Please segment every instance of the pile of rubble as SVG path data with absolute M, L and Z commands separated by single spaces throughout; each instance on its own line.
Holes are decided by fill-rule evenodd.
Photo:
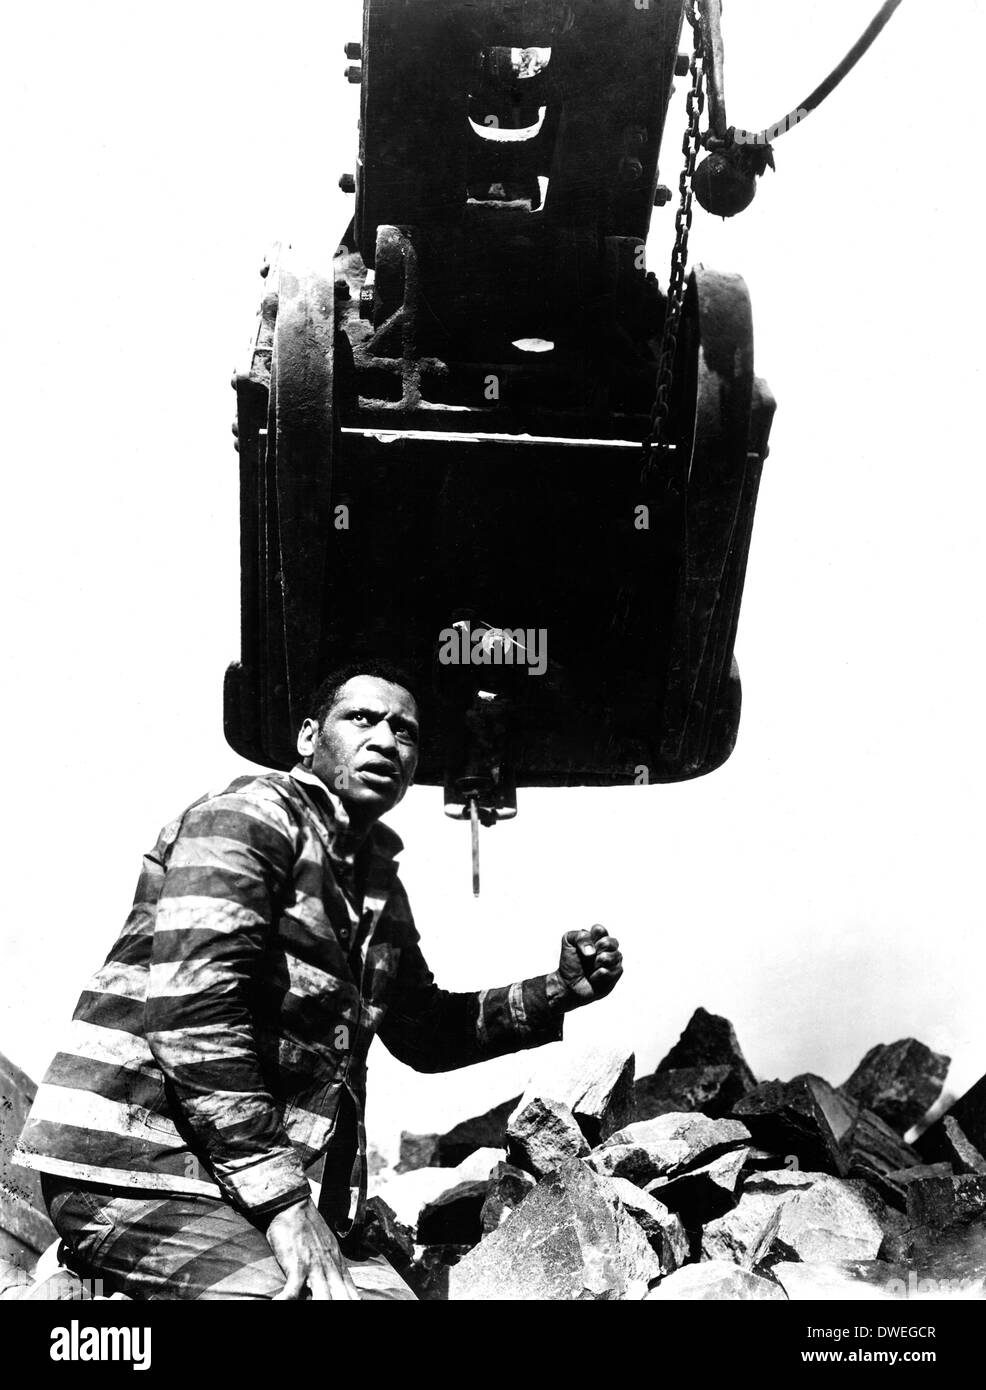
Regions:
M 426 1300 L 575 1300 L 986 1297 L 986 1078 L 911 1145 L 904 1140 L 939 1099 L 950 1061 L 912 1039 L 873 1048 L 838 1089 L 814 1075 L 757 1083 L 728 1021 L 699 1010 L 654 1074 L 635 1080 L 632 1054 L 559 1048 L 523 1094 L 442 1136 L 404 1134 L 397 1169 L 374 1178 L 369 1205 L 371 1238 Z

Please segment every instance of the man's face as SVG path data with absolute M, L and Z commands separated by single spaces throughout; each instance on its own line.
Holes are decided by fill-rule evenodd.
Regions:
M 310 761 L 311 770 L 340 798 L 352 818 L 372 821 L 389 811 L 400 801 L 413 779 L 418 759 L 418 726 L 416 702 L 407 690 L 377 677 L 356 676 L 345 683 L 320 726 L 310 719 L 304 722 L 297 742 L 300 755 Z

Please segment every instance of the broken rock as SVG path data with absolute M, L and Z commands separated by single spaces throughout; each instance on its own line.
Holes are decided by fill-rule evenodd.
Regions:
M 445 1245 L 460 1244 L 470 1246 L 478 1243 L 483 1234 L 481 1213 L 488 1193 L 489 1180 L 469 1180 L 457 1184 L 423 1206 L 418 1219 L 417 1238 L 419 1243 L 425 1245 Z
M 899 1134 L 903 1134 L 925 1116 L 939 1097 L 947 1075 L 950 1059 L 933 1051 L 915 1039 L 904 1039 L 889 1045 L 878 1045 L 870 1050 L 850 1077 L 840 1089 L 862 1107 L 873 1111 Z
M 596 1047 L 585 1048 L 561 1047 L 542 1062 L 524 1093 L 519 1109 L 534 1099 L 558 1101 L 569 1108 L 590 1146 L 594 1146 L 634 1118 L 634 1053 L 619 1049 Z
M 372 1196 L 366 1202 L 363 1229 L 364 1239 L 374 1250 L 385 1256 L 398 1271 L 409 1265 L 414 1256 L 414 1231 L 400 1223 L 391 1207 L 378 1196 Z
M 726 1018 L 709 1013 L 702 1007 L 695 1012 L 676 1044 L 659 1064 L 656 1070 L 660 1073 L 683 1068 L 728 1067 L 733 1071 L 744 1092 L 755 1088 L 756 1080 L 742 1052 L 732 1025 Z
M 769 1202 L 752 1194 L 741 1196 L 737 1205 L 725 1214 L 706 1223 L 703 1232 L 701 1246 L 702 1259 L 708 1261 L 730 1261 L 751 1272 L 767 1257 L 773 1247 L 779 1228 L 784 1201 Z
M 585 1137 L 569 1107 L 560 1101 L 535 1096 L 522 1101 L 508 1122 L 507 1132 L 508 1158 L 515 1165 L 526 1169 L 537 1177 L 543 1176 L 567 1160 L 584 1156 L 590 1151 Z
M 986 1158 L 980 1150 L 969 1138 L 955 1112 L 950 1110 L 917 1141 L 916 1147 L 929 1162 L 944 1161 L 949 1162 L 958 1174 L 986 1175 Z
M 792 1079 L 791 1085 L 803 1083 L 814 1097 L 823 1113 L 836 1140 L 841 1144 L 846 1139 L 859 1119 L 860 1107 L 854 1102 L 843 1095 L 822 1078 L 810 1073 L 806 1073 Z
M 852 1172 L 854 1178 L 863 1182 L 882 1199 L 887 1206 L 899 1212 L 906 1212 L 908 1207 L 908 1191 L 911 1184 L 917 1181 L 935 1177 L 952 1177 L 953 1173 L 950 1164 L 920 1165 L 895 1172 L 883 1173 L 867 1169 L 861 1165 L 854 1165 Z
M 622 1177 L 641 1186 L 662 1178 L 673 1178 L 688 1169 L 709 1163 L 729 1150 L 735 1150 L 749 1141 L 749 1133 L 744 1124 L 730 1119 L 714 1120 L 699 1113 L 673 1113 L 630 1125 L 613 1133 L 607 1141 L 592 1153 L 589 1162 L 602 1175 Z
M 934 1237 L 972 1223 L 982 1222 L 986 1215 L 986 1177 L 968 1175 L 948 1177 L 943 1176 L 918 1179 L 908 1186 L 908 1217 L 913 1227 L 917 1227 L 928 1237 Z
M 658 1257 L 663 1274 L 671 1273 L 685 1263 L 689 1255 L 690 1243 L 685 1227 L 679 1217 L 651 1195 L 625 1179 L 612 1177 L 600 1179 L 605 1190 L 622 1204 L 629 1214 L 637 1221 Z
M 735 1209 L 706 1225 L 702 1237 L 703 1259 L 732 1259 L 752 1269 L 772 1253 L 785 1252 L 803 1261 L 853 1259 L 876 1259 L 884 1240 L 883 1228 L 868 1204 L 851 1186 L 826 1174 L 795 1172 L 774 1172 L 750 1178 Z
M 728 1114 L 732 1107 L 747 1091 L 735 1068 L 728 1066 L 672 1068 L 636 1080 L 634 1091 L 637 1120 L 654 1118 L 667 1113 L 699 1111 L 712 1117 L 721 1117 Z
M 689 1300 L 717 1301 L 722 1300 L 743 1301 L 764 1300 L 784 1301 L 786 1295 L 779 1286 L 768 1279 L 753 1274 L 727 1261 L 709 1261 L 684 1267 L 664 1280 L 646 1296 L 646 1301 Z
M 481 1223 L 484 1236 L 496 1230 L 513 1210 L 518 1206 L 535 1187 L 535 1179 L 528 1173 L 508 1163 L 499 1163 L 491 1174 L 488 1193 L 481 1214 Z
M 520 1101 L 518 1096 L 479 1115 L 463 1121 L 438 1138 L 436 1156 L 432 1161 L 439 1166 L 456 1167 L 476 1151 L 490 1148 L 504 1149 L 506 1145 L 506 1123 Z
M 783 1207 L 774 1248 L 786 1251 L 804 1262 L 846 1259 L 876 1259 L 884 1240 L 883 1228 L 857 1194 L 846 1183 L 818 1174 L 818 1180 Z
M 748 1181 L 735 1212 L 706 1227 L 703 1237 L 703 1255 L 722 1258 L 734 1245 L 748 1249 L 754 1244 L 758 1223 L 766 1230 L 779 1210 L 779 1221 L 770 1247 L 772 1254 L 807 1262 L 876 1259 L 884 1239 L 883 1229 L 868 1205 L 849 1184 L 823 1173 L 777 1172 L 762 1174 Z
M 981 1154 L 986 1155 L 986 1076 L 984 1076 L 949 1109 L 945 1118 L 950 1117 L 958 1122 L 966 1138 Z M 944 1121 L 939 1119 L 918 1141 L 916 1145 L 929 1162 L 947 1156 L 947 1152 L 936 1152 L 936 1144 L 940 1139 Z
M 756 1146 L 796 1161 L 802 1169 L 813 1172 L 826 1172 L 841 1176 L 849 1169 L 830 1125 L 810 1083 L 803 1077 L 788 1083 L 772 1081 L 762 1083 L 737 1103 L 731 1114 L 747 1127 Z
M 863 1201 L 871 1215 L 883 1231 L 883 1239 L 878 1254 L 878 1259 L 890 1263 L 903 1263 L 909 1258 L 914 1244 L 910 1225 L 903 1211 L 893 1203 L 887 1201 L 872 1182 L 853 1177 L 844 1181 L 845 1185 Z
M 789 1084 L 803 1083 L 813 1095 L 841 1149 L 850 1172 L 858 1168 L 863 1177 L 873 1170 L 881 1173 L 895 1171 L 921 1162 L 918 1152 L 905 1144 L 901 1136 L 874 1112 L 863 1108 L 820 1077 L 805 1073 Z
M 399 1156 L 394 1172 L 399 1174 L 438 1164 L 438 1153 L 440 1138 L 437 1134 L 419 1134 L 406 1132 L 401 1132 Z
M 851 1168 L 859 1166 L 886 1173 L 900 1171 L 906 1168 L 919 1165 L 922 1160 L 917 1150 L 906 1144 L 900 1136 L 874 1112 L 865 1110 L 860 1112 L 858 1120 L 844 1141 L 843 1147 Z
M 645 1190 L 679 1216 L 687 1229 L 695 1230 L 704 1224 L 717 1218 L 735 1205 L 735 1194 L 749 1151 L 742 1148 L 725 1154 L 707 1165 L 680 1174 L 669 1179 L 662 1177 L 649 1184 Z
M 429 1167 L 415 1170 L 393 1177 L 381 1186 L 374 1195 L 382 1199 L 390 1208 L 401 1225 L 416 1233 L 423 1208 L 464 1182 L 486 1182 L 494 1166 L 505 1158 L 503 1150 L 483 1149 L 473 1153 L 455 1168 Z
M 660 1262 L 634 1218 L 582 1161 L 571 1160 L 546 1177 L 498 1229 L 461 1260 L 449 1273 L 449 1301 L 525 1301 L 640 1300 L 661 1271 Z

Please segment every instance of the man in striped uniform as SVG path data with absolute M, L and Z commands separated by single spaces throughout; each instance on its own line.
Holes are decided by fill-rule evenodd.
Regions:
M 301 762 L 288 774 L 271 771 L 236 779 L 225 791 L 199 799 L 163 831 L 145 860 L 132 911 L 110 954 L 81 995 L 67 1043 L 48 1068 L 21 1138 L 17 1161 L 39 1170 L 52 1220 L 77 1271 L 138 1299 L 413 1299 L 414 1295 L 383 1260 L 358 1247 L 366 1188 L 364 1110 L 367 1051 L 376 1033 L 397 1058 L 421 1071 L 444 1071 L 560 1039 L 564 1012 L 610 993 L 623 971 L 618 943 L 600 927 L 565 933 L 558 969 L 543 976 L 469 994 L 440 990 L 426 965 L 394 860 L 401 841 L 378 820 L 406 794 L 418 760 L 417 706 L 402 676 L 388 665 L 368 662 L 334 673 L 318 692 L 297 739 Z M 315 1208 L 308 1179 L 321 1174 L 321 1199 Z

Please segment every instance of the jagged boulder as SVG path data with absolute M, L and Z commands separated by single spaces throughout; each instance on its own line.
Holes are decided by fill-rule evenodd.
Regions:
M 742 1123 L 730 1119 L 714 1120 L 699 1113 L 665 1114 L 651 1120 L 635 1123 L 615 1132 L 590 1155 L 589 1164 L 602 1175 L 622 1177 L 642 1187 L 659 1179 L 669 1180 L 689 1169 L 708 1164 L 728 1151 L 738 1149 L 749 1142 L 749 1132 Z
M 582 1157 L 589 1153 L 589 1145 L 571 1110 L 561 1101 L 534 1096 L 521 1102 L 509 1120 L 507 1130 L 507 1152 L 509 1161 L 540 1178 L 567 1160 Z
M 474 1152 L 490 1148 L 506 1149 L 506 1128 L 508 1120 L 522 1098 L 518 1095 L 512 1099 L 500 1104 L 477 1116 L 471 1117 L 459 1123 L 446 1133 L 438 1137 L 436 1154 L 432 1162 L 438 1166 L 457 1167 Z
M 364 1240 L 376 1251 L 385 1256 L 399 1272 L 410 1264 L 414 1256 L 414 1230 L 400 1222 L 392 1208 L 380 1196 L 372 1196 L 366 1203 L 363 1228 Z
M 723 1154 L 709 1163 L 668 1178 L 661 1177 L 648 1184 L 645 1190 L 678 1215 L 688 1231 L 695 1231 L 708 1222 L 714 1220 L 735 1205 L 737 1188 L 746 1163 L 748 1150 L 741 1148 Z
M 698 1111 L 715 1118 L 723 1117 L 756 1083 L 729 1021 L 699 1008 L 694 1014 L 677 1042 L 651 1075 L 638 1078 L 634 1090 L 637 1120 L 646 1120 L 666 1114 Z
M 907 1191 L 907 1215 L 913 1227 L 919 1228 L 927 1240 L 973 1223 L 986 1223 L 986 1177 L 972 1175 L 958 1176 L 941 1175 L 921 1178 L 911 1183 Z
M 661 1272 L 660 1261 L 637 1222 L 581 1160 L 571 1160 L 543 1180 L 502 1225 L 450 1270 L 449 1301 L 521 1301 L 640 1300 Z
M 619 1201 L 640 1226 L 659 1259 L 662 1273 L 672 1272 L 687 1261 L 690 1248 L 689 1238 L 681 1219 L 653 1196 L 623 1178 L 600 1178 L 604 1190 Z
M 387 1204 L 401 1225 L 417 1234 L 419 1220 L 423 1210 L 463 1183 L 486 1184 L 495 1165 L 506 1158 L 503 1150 L 484 1149 L 476 1151 L 455 1168 L 429 1167 L 415 1170 L 395 1176 L 381 1186 L 374 1195 Z
M 871 1171 L 882 1173 L 897 1171 L 922 1162 L 918 1152 L 906 1144 L 899 1134 L 874 1112 L 866 1109 L 819 1077 L 807 1074 L 793 1079 L 792 1085 L 803 1082 L 811 1092 L 823 1113 L 851 1172 L 857 1168 L 865 1173 Z
M 959 1123 L 968 1139 L 981 1153 L 986 1154 L 986 1076 L 984 1076 L 952 1106 L 949 1112 Z
M 953 1177 L 951 1165 L 945 1164 L 920 1165 L 895 1172 L 884 1173 L 853 1166 L 853 1175 L 878 1195 L 887 1206 L 899 1212 L 906 1212 L 908 1208 L 908 1192 L 912 1183 L 934 1177 Z
M 702 1254 L 705 1259 L 735 1259 L 751 1266 L 761 1264 L 769 1254 L 808 1262 L 876 1259 L 883 1243 L 884 1230 L 866 1202 L 848 1184 L 825 1173 L 777 1172 L 761 1174 L 748 1180 L 736 1208 L 706 1225 L 702 1238 Z
M 811 1084 L 804 1077 L 791 1082 L 771 1081 L 761 1083 L 733 1107 L 732 1116 L 747 1127 L 755 1146 L 796 1161 L 803 1170 L 843 1176 L 848 1172 L 848 1164 Z
M 779 1201 L 772 1206 L 753 1195 L 749 1198 L 742 1196 L 734 1207 L 721 1216 L 706 1223 L 703 1230 L 701 1244 L 702 1259 L 706 1261 L 730 1261 L 751 1272 L 765 1260 L 773 1248 L 778 1233 L 784 1203 Z
M 942 1151 L 942 1159 L 951 1165 L 955 1172 L 960 1175 L 986 1176 L 986 1157 L 969 1139 L 957 1118 L 950 1113 L 943 1117 L 941 1127 Z
M 727 1115 L 733 1106 L 747 1092 L 733 1067 L 727 1066 L 680 1068 L 656 1073 L 637 1079 L 634 1090 L 636 1115 L 638 1120 L 655 1118 L 665 1114 L 697 1111 L 715 1118 Z
M 926 1130 L 915 1142 L 915 1146 L 926 1162 L 953 1161 L 956 1152 L 954 1135 L 961 1135 L 959 1155 L 967 1153 L 965 1146 L 969 1146 L 973 1153 L 971 1163 L 961 1156 L 962 1171 L 978 1172 L 979 1159 L 986 1159 L 986 1076 L 978 1082 L 939 1119 Z
M 909 1037 L 889 1045 L 880 1044 L 870 1050 L 840 1089 L 862 1108 L 872 1111 L 901 1135 L 921 1121 L 938 1099 L 947 1076 L 950 1060 L 947 1056 L 935 1053 L 924 1044 Z
M 586 1047 L 565 1046 L 552 1052 L 540 1062 L 516 1109 L 521 1110 L 535 1099 L 558 1101 L 570 1110 L 590 1146 L 595 1146 L 611 1134 L 634 1119 L 634 1054 L 623 1049 L 594 1046 Z
M 659 1064 L 656 1070 L 662 1072 L 685 1068 L 727 1066 L 734 1070 L 746 1090 L 754 1089 L 756 1079 L 745 1058 L 732 1025 L 726 1018 L 712 1014 L 703 1008 L 698 1008 L 677 1042 Z

